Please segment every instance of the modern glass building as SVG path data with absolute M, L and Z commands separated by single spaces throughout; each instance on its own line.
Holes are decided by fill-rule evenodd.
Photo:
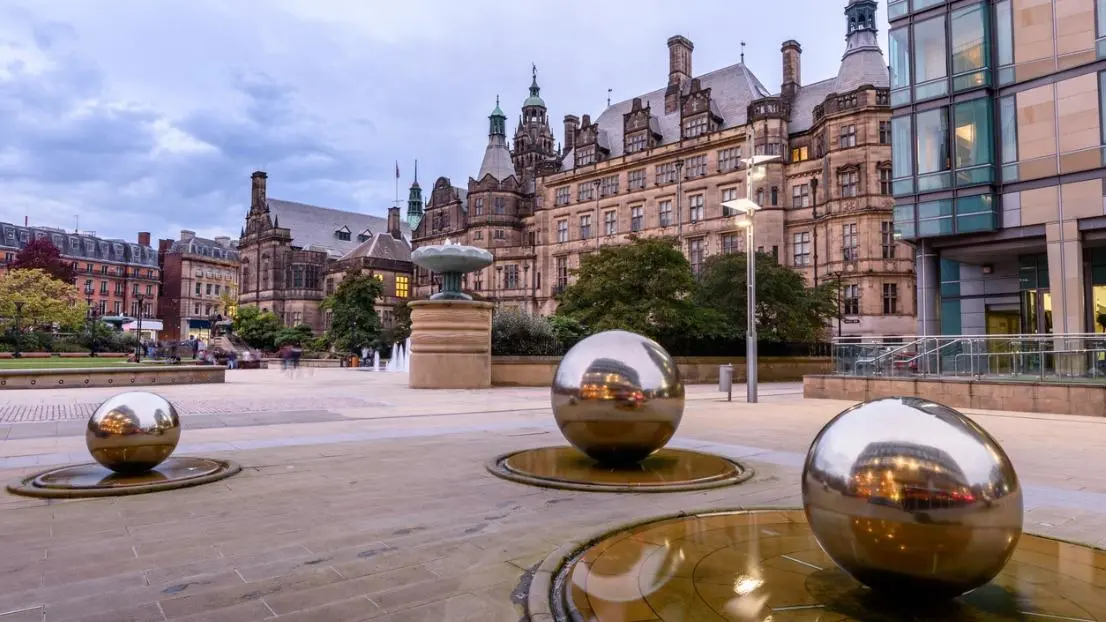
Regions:
M 915 245 L 919 335 L 1017 334 L 1106 332 L 1106 136 L 1106 82 L 1106 0 L 890 0 L 888 4 L 893 148 L 892 178 L 896 234 Z

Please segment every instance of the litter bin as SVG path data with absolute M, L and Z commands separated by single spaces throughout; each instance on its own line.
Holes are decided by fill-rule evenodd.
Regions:
M 725 364 L 720 366 L 719 371 L 719 392 L 727 393 L 727 398 L 728 400 L 732 399 L 733 364 Z

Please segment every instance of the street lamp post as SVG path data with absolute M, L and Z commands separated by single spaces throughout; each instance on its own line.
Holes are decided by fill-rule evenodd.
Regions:
M 753 193 L 752 188 L 755 172 L 763 165 L 779 159 L 778 155 L 752 155 L 744 160 L 746 167 L 746 198 L 721 203 L 723 207 L 732 211 L 745 214 L 745 219 L 741 224 L 746 230 L 747 292 L 747 331 L 746 335 L 747 383 L 747 403 L 756 403 L 758 399 L 757 350 L 756 303 L 756 282 L 754 236 L 754 215 L 762 207 L 752 200 Z M 755 153 L 755 141 L 751 123 L 748 128 L 751 147 L 750 151 Z
M 596 249 L 599 250 L 600 246 L 600 214 L 599 205 L 601 181 L 596 179 L 593 183 L 593 190 L 595 202 L 595 222 L 594 224 L 596 240 Z
M 14 347 L 13 358 L 21 358 L 20 346 L 21 344 L 21 327 L 22 309 L 25 303 L 24 301 L 15 301 L 14 304 L 15 308 L 14 329 Z
M 142 330 L 143 304 L 146 296 L 138 294 L 134 297 L 138 304 L 137 311 L 137 331 L 138 344 L 136 348 L 135 362 L 137 363 L 141 361 L 142 348 Z

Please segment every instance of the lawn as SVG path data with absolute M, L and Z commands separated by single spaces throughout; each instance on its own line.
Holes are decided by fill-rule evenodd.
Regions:
M 132 367 L 142 365 L 134 363 L 128 363 L 125 358 L 101 358 L 97 357 L 63 358 L 53 357 L 51 358 L 36 358 L 0 359 L 0 370 L 11 369 L 46 369 L 108 367 L 116 368 L 121 367 Z

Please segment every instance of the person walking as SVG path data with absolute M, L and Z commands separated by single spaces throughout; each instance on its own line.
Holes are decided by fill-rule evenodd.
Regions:
M 198 355 L 199 347 L 199 343 L 194 334 L 189 338 L 192 352 L 192 358 L 193 360 L 197 359 Z

